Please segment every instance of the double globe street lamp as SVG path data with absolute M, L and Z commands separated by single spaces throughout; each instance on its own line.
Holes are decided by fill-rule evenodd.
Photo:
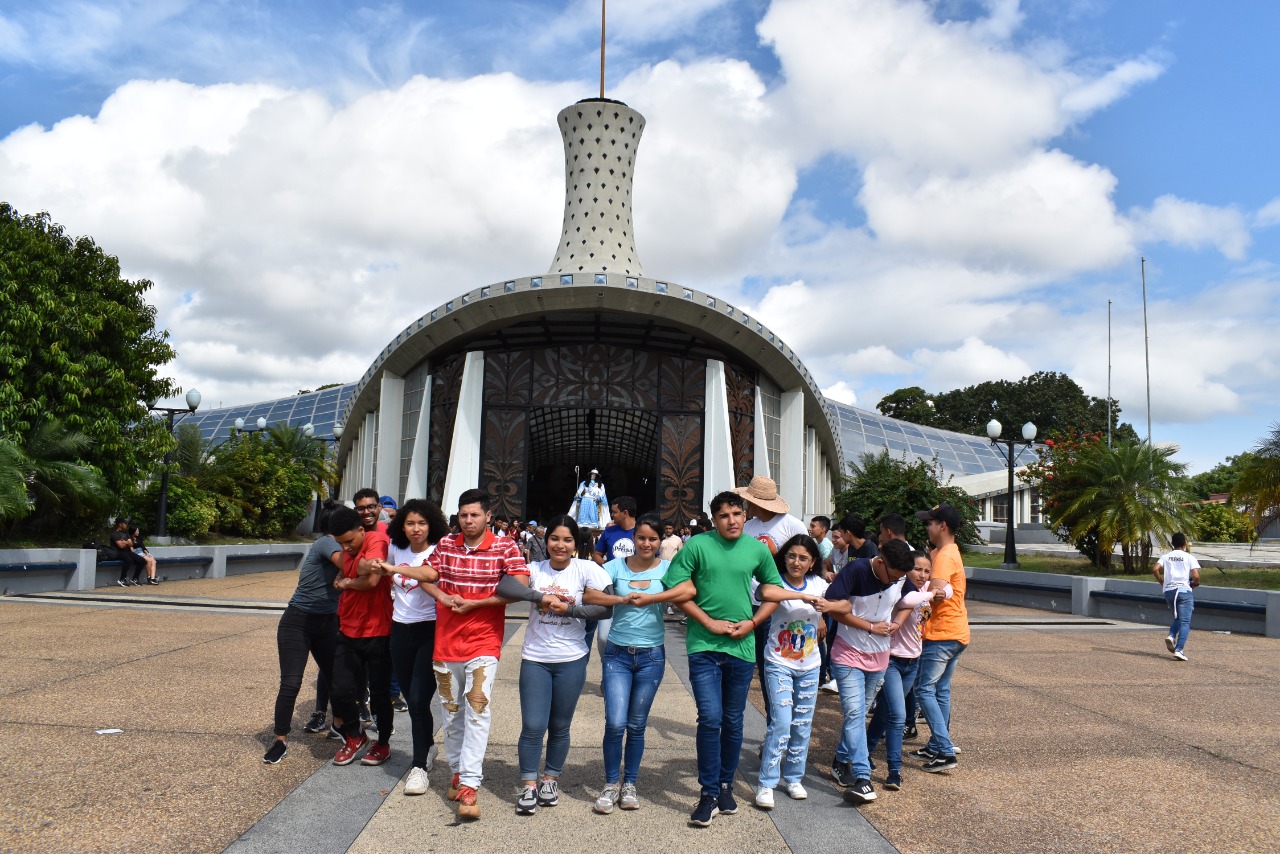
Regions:
M 167 428 L 170 435 L 174 433 L 176 422 L 182 419 L 175 417 L 180 415 L 185 416 L 195 412 L 201 401 L 201 394 L 194 387 L 185 394 L 186 408 L 173 408 L 157 406 L 154 400 L 147 403 L 148 411 L 165 413 L 167 418 Z M 156 521 L 156 538 L 167 537 L 167 504 L 172 448 L 164 457 Z
M 1001 566 L 1002 569 L 1019 569 L 1017 558 L 1014 538 L 1015 510 L 1014 473 L 1018 446 L 1032 447 L 1038 430 L 1033 423 L 1028 422 L 1022 426 L 1022 440 L 1012 439 L 1001 439 L 1002 426 L 999 421 L 993 418 L 987 425 L 986 432 L 993 445 L 1004 445 L 1006 450 L 1002 452 L 1008 460 L 1008 504 L 1006 528 L 1004 561 Z

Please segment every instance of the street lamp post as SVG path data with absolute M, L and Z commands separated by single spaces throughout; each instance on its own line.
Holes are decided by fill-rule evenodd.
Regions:
M 302 427 L 303 434 L 308 438 L 326 443 L 333 443 L 335 456 L 335 466 L 337 449 L 344 431 L 344 425 L 340 422 L 336 422 L 333 427 L 331 437 L 316 436 L 314 425 L 309 422 Z M 341 473 L 339 468 L 338 473 L 339 480 L 334 484 L 334 499 L 339 495 Z
M 172 448 L 164 456 L 156 523 L 156 538 L 167 537 L 167 504 Z M 191 389 L 185 394 L 186 408 L 172 408 L 155 406 L 154 402 L 148 403 L 148 411 L 162 412 L 166 414 L 168 432 L 173 435 L 178 415 L 188 415 L 196 411 L 201 401 L 201 394 L 195 389 Z
M 1017 446 L 1022 445 L 1030 448 L 1033 444 L 1038 429 L 1033 423 L 1028 422 L 1022 426 L 1022 440 L 1012 439 L 1001 439 L 1002 426 L 998 420 L 993 419 L 987 424 L 986 432 L 993 445 L 1004 445 L 1008 464 L 1008 510 L 1007 514 L 1004 561 L 1001 566 L 1002 569 L 1019 569 L 1014 536 L 1014 478 Z

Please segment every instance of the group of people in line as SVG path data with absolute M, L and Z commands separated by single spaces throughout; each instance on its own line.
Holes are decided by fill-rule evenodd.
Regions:
M 443 750 L 452 776 L 446 793 L 462 818 L 476 819 L 492 713 L 492 691 L 503 644 L 506 605 L 526 600 L 531 607 L 520 656 L 519 815 L 557 806 L 573 720 L 595 635 L 600 634 L 605 712 L 604 781 L 593 810 L 603 814 L 641 808 L 639 786 L 648 716 L 666 670 L 664 611 L 674 606 L 687 618 L 688 679 L 697 709 L 696 755 L 700 795 L 688 823 L 701 828 L 739 808 L 733 792 L 742 747 L 744 711 L 753 674 L 759 669 L 768 720 L 753 803 L 771 809 L 777 787 L 800 800 L 819 686 L 839 693 L 843 722 L 831 776 L 855 805 L 876 800 L 869 750 L 884 740 L 888 764 L 883 789 L 902 787 L 902 748 L 911 696 L 929 724 L 930 739 L 914 754 L 926 772 L 950 771 L 958 764 L 949 733 L 952 673 L 969 640 L 963 565 L 955 539 L 962 517 L 948 504 L 916 513 L 925 523 L 933 550 L 927 555 L 908 546 L 903 518 L 890 514 L 879 520 L 878 545 L 856 515 L 841 520 L 828 542 L 829 518 L 817 516 L 808 528 L 793 516 L 770 478 L 755 477 L 748 486 L 714 495 L 707 531 L 685 538 L 654 514 L 636 515 L 636 502 L 625 495 L 609 503 L 610 524 L 594 542 L 590 561 L 579 556 L 592 535 L 569 513 L 536 524 L 543 558 L 531 561 L 528 539 L 494 533 L 487 494 L 475 488 L 460 495 L 453 531 L 438 506 L 424 498 L 405 501 L 386 525 L 379 524 L 383 498 L 368 488 L 355 493 L 355 508 L 335 507 L 302 564 L 299 583 L 279 623 L 280 686 L 267 764 L 283 759 L 308 655 L 319 665 L 318 732 L 331 705 L 330 733 L 341 741 L 332 762 L 379 765 L 389 758 L 394 692 L 403 695 L 411 722 L 413 756 L 403 793 L 418 796 L 429 790 L 428 764 L 435 728 L 431 707 L 436 690 L 441 699 Z M 367 691 L 377 738 L 371 741 L 358 712 Z M 878 693 L 880 697 L 869 725 L 866 713 Z

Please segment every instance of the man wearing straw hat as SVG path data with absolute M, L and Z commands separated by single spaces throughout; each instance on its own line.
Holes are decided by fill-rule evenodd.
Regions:
M 775 556 L 779 547 L 793 536 L 808 534 L 808 530 L 801 521 L 789 513 L 789 503 L 779 495 L 776 482 L 768 477 L 755 475 L 748 486 L 733 490 L 747 501 L 748 520 L 742 534 L 763 542 Z

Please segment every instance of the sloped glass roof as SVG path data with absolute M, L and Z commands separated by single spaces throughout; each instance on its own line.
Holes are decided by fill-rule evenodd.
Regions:
M 333 428 L 355 390 L 356 384 L 351 383 L 314 392 L 267 401 L 209 410 L 199 410 L 183 419 L 181 423 L 193 423 L 200 427 L 203 437 L 219 443 L 228 439 L 236 418 L 243 418 L 247 426 L 255 430 L 258 417 L 265 417 L 269 425 L 285 424 L 297 427 L 312 423 L 317 438 L 331 438 Z
M 930 460 L 936 457 L 945 474 L 957 477 L 1007 469 L 1007 459 L 985 438 L 908 423 L 854 407 L 828 398 L 828 403 L 837 421 L 834 427 L 842 445 L 846 461 L 855 464 L 864 453 L 878 454 L 882 450 L 887 450 L 891 456 Z

